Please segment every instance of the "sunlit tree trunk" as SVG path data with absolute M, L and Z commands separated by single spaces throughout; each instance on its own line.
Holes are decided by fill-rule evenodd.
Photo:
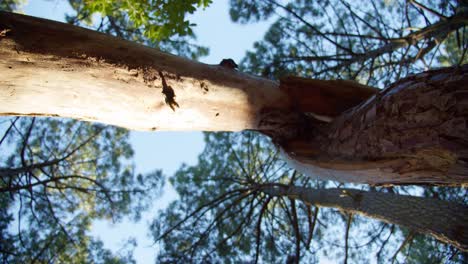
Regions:
M 85 29 L 52 21 L 9 13 L 0 12 L 0 67 L 1 77 L 0 111 L 2 115 L 20 115 L 69 117 L 83 120 L 101 122 L 137 130 L 214 130 L 237 131 L 256 128 L 256 118 L 259 111 L 266 106 L 284 108 L 287 103 L 286 95 L 278 89 L 278 83 L 244 74 L 233 69 L 216 65 L 207 65 L 161 52 L 157 50 Z
M 406 227 L 420 233 L 430 235 L 443 242 L 451 244 L 465 251 L 468 251 L 468 207 L 461 204 L 430 198 L 417 197 L 370 191 L 362 191 L 350 189 L 317 189 L 302 187 L 282 185 L 277 184 L 275 185 L 266 185 L 257 187 L 259 190 L 271 196 L 287 196 L 301 201 L 305 203 L 321 207 L 336 208 L 348 213 L 354 213 Z
M 310 80 L 294 77 L 286 78 L 278 82 L 242 73 L 233 68 L 199 63 L 106 35 L 66 24 L 15 14 L 0 12 L 0 115 L 55 116 L 100 122 L 138 130 L 181 130 L 236 131 L 251 129 L 267 134 L 281 147 L 293 166 L 313 177 L 342 181 L 375 184 L 426 184 L 462 185 L 467 183 L 468 173 L 467 128 L 468 100 L 466 84 L 468 67 L 444 69 L 425 73 L 404 79 L 381 92 L 373 88 L 346 81 L 332 81 Z

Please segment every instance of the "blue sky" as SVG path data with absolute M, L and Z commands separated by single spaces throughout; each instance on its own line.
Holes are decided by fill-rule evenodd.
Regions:
M 230 22 L 228 0 L 217 0 L 204 10 L 201 10 L 189 17 L 190 21 L 197 24 L 194 30 L 197 36 L 197 44 L 211 48 L 209 56 L 203 58 L 199 61 L 211 64 L 217 64 L 224 58 L 231 58 L 238 62 L 242 59 L 246 51 L 251 48 L 254 42 L 261 39 L 266 31 L 269 23 L 258 23 L 250 25 L 241 25 Z M 161 168 L 166 176 L 171 176 L 182 163 L 196 164 L 197 156 L 202 152 L 204 145 L 202 132 L 131 132 L 131 143 L 135 151 L 135 165 L 138 173 L 147 173 Z M 151 220 L 158 209 L 163 208 L 171 201 L 178 197 L 171 187 L 167 186 L 162 197 L 155 202 L 153 208 L 142 216 L 142 220 L 138 223 L 133 223 L 129 221 L 114 224 L 107 221 L 96 221 L 93 225 L 92 234 L 103 240 L 105 247 L 116 250 L 122 247 L 124 241 L 130 237 L 136 237 L 138 245 L 134 253 L 137 263 L 153 263 L 156 252 L 148 235 L 148 228 L 147 223 Z M 67 1 L 55 0 L 30 0 L 23 10 L 25 14 L 40 17 L 61 21 L 64 21 L 64 14 L 71 11 Z

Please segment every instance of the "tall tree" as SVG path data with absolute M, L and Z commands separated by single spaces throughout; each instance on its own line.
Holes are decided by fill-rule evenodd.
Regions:
M 284 165 L 272 165 L 271 160 L 258 152 L 256 141 L 248 134 L 241 140 L 230 134 L 228 143 L 222 142 L 223 137 L 207 136 L 207 148 L 200 158 L 198 167 L 182 168 L 173 181 L 181 197 L 181 201 L 168 208 L 154 223 L 155 238 L 159 239 L 163 249 L 159 260 L 165 261 L 194 259 L 231 261 L 262 260 L 266 262 L 317 262 L 319 252 L 334 259 L 341 258 L 346 262 L 366 262 L 373 258 L 380 262 L 402 261 L 406 263 L 437 262 L 462 263 L 467 258 L 455 248 L 437 243 L 432 239 L 413 230 L 401 229 L 394 225 L 370 221 L 349 210 L 341 213 L 312 207 L 321 203 L 317 200 L 301 203 L 301 199 L 291 191 L 290 196 L 267 196 L 247 190 L 271 186 L 272 181 L 288 190 L 289 184 L 308 186 L 308 194 L 313 195 L 315 190 L 326 192 L 323 187 L 335 187 L 333 183 L 311 183 L 309 179 L 290 173 L 278 172 Z M 453 29 L 431 33 L 417 40 L 411 38 L 441 27 L 451 28 L 426 12 L 433 10 L 417 2 L 411 2 L 407 6 L 401 2 L 393 2 L 387 5 L 373 2 L 370 12 L 362 12 L 366 7 L 359 3 L 361 15 L 353 14 L 347 3 L 342 1 L 293 1 L 283 5 L 270 1 L 231 1 L 233 19 L 244 22 L 250 19 L 254 21 L 279 14 L 279 20 L 274 23 L 262 42 L 256 43 L 254 52 L 250 52 L 240 68 L 270 78 L 293 75 L 323 78 L 350 78 L 378 86 L 389 83 L 412 71 L 420 71 L 422 63 L 427 69 L 439 63 L 454 65 L 465 62 L 466 40 L 461 40 L 462 46 L 456 45 L 459 34 L 466 34 L 464 25 L 458 33 Z M 466 190 L 462 189 L 427 187 L 424 196 L 447 200 L 466 205 Z M 403 16 L 402 29 L 407 20 L 411 25 L 426 23 L 421 31 L 405 36 L 405 30 L 391 30 L 389 26 L 396 24 L 389 19 Z M 394 192 L 415 193 L 416 189 L 409 187 L 377 188 L 384 197 Z M 359 196 L 350 195 L 340 188 L 338 200 L 349 200 L 353 205 Z M 350 48 L 347 52 L 339 49 L 327 49 L 336 42 Z M 391 11 L 392 3 L 400 5 L 406 13 Z M 366 28 L 380 37 L 362 34 L 362 24 Z M 304 84 L 311 88 L 320 85 L 303 79 Z M 432 20 L 421 21 L 421 14 L 430 16 Z M 306 91 L 300 89 L 297 95 L 299 101 Z M 449 11 L 441 3 L 440 7 L 442 13 Z M 441 225 L 456 229 L 456 225 Z M 342 181 L 342 174 L 334 178 Z M 439 3 L 429 2 L 430 7 Z M 393 12 L 393 16 L 381 14 Z M 302 151 L 311 151 L 309 146 Z M 397 213 L 388 208 L 388 213 Z M 343 210 L 343 205 L 333 204 L 339 207 Z M 403 42 L 410 39 L 417 42 Z M 436 46 L 426 44 L 437 42 Z M 457 5 L 454 1 L 448 4 Z M 263 185 L 264 181 L 271 183 Z
M 222 65 L 205 65 L 182 59 L 124 41 L 58 23 L 2 13 L 0 23 L 3 28 L 0 50 L 5 60 L 1 67 L 8 73 L 4 78 L 3 101 L 1 112 L 5 115 L 30 115 L 39 114 L 65 116 L 81 119 L 99 121 L 134 129 L 163 130 L 229 130 L 256 129 L 272 137 L 292 159 L 296 167 L 302 167 L 304 172 L 324 178 L 375 184 L 427 183 L 460 185 L 466 183 L 465 145 L 467 129 L 457 125 L 466 121 L 465 98 L 456 95 L 466 91 L 460 84 L 466 79 L 466 67 L 429 72 L 397 83 L 345 114 L 344 111 L 364 101 L 376 93 L 375 89 L 352 82 L 308 80 L 297 78 L 284 78 L 280 83 L 243 74 Z M 43 96 L 50 104 L 31 104 L 25 95 L 34 92 Z M 445 104 L 433 102 L 434 94 L 446 98 Z M 466 21 L 462 19 L 457 28 L 463 27 Z M 386 119 L 393 125 L 389 131 Z M 54 68 L 53 78 L 47 73 Z M 401 133 L 408 134 L 407 138 L 400 137 Z M 453 16 L 459 16 L 455 8 Z M 34 63 L 22 63 L 32 59 Z M 399 111 L 409 115 L 400 116 Z M 47 33 L 47 42 L 42 40 Z
M 195 24 L 191 23 L 187 18 L 187 14 L 192 14 L 198 9 L 206 8 L 212 2 L 211 0 L 167 1 L 108 1 L 100 0 L 94 1 L 68 0 L 70 5 L 77 14 L 66 14 L 66 21 L 71 24 L 89 27 L 91 24 L 93 29 L 125 39 L 143 44 L 183 56 L 195 59 L 208 53 L 208 49 L 194 44 L 193 41 L 196 37 L 192 29 Z
M 272 0 L 250 1 L 239 1 L 231 0 L 231 18 L 238 23 L 253 23 L 260 20 L 276 19 L 263 39 L 255 44 L 255 50 L 248 53 L 245 60 L 244 68 L 251 72 L 274 78 L 290 75 L 328 79 L 353 79 L 369 85 L 383 87 L 413 72 L 420 72 L 433 67 L 465 64 L 467 60 L 466 55 L 467 44 L 466 37 L 466 1 L 449 0 L 423 1 L 368 1 L 368 5 L 361 2 L 337 0 L 305 1 L 276 1 Z
M 262 41 L 256 42 L 254 51 L 248 53 L 242 67 L 247 71 L 271 78 L 280 78 L 289 75 L 296 75 L 316 78 L 337 79 L 352 79 L 378 87 L 382 87 L 411 73 L 434 67 L 465 64 L 468 44 L 465 39 L 467 18 L 465 1 L 369 1 L 369 5 L 364 5 L 360 2 L 342 1 L 231 1 L 231 16 L 233 20 L 242 23 L 247 23 L 268 19 L 276 19 Z M 385 134 L 368 136 L 370 130 L 357 128 L 357 122 L 348 126 L 343 137 L 308 145 L 303 142 L 294 142 L 291 152 L 306 160 L 295 164 L 306 166 L 305 171 L 313 170 L 320 175 L 330 172 L 310 167 L 311 160 L 320 168 L 335 168 L 332 172 L 340 179 L 353 176 L 352 166 L 368 166 L 356 159 L 356 155 L 375 156 L 375 152 L 371 150 L 374 140 L 378 141 L 377 145 L 386 149 L 375 150 L 383 154 L 391 148 L 399 152 L 398 148 L 412 145 L 409 140 L 418 145 L 414 138 L 431 138 L 436 141 L 443 141 L 444 135 L 432 137 L 435 127 L 423 132 L 417 123 L 427 127 L 438 122 L 422 124 L 428 119 L 415 117 L 431 113 L 437 114 L 427 104 L 412 102 L 412 110 L 392 105 L 392 111 L 401 117 L 397 122 L 404 126 L 396 125 L 396 119 L 385 120 Z M 329 155 L 345 157 L 341 169 L 336 160 L 328 158 L 320 160 L 322 147 L 331 144 L 342 144 L 337 151 L 326 151 Z M 304 108 L 313 103 L 307 101 L 304 89 L 293 82 L 290 89 Z M 374 180 L 382 172 L 370 172 L 374 166 L 371 165 L 368 170 L 372 175 L 368 182 Z M 370 114 L 386 111 L 384 107 L 377 106 Z M 311 88 L 319 84 L 303 81 L 303 85 Z M 376 128 L 374 120 L 364 126 Z M 400 100 L 408 102 L 402 97 L 396 96 L 393 102 Z M 316 107 L 321 102 L 311 100 Z M 410 184 L 412 177 L 399 177 L 407 179 Z M 315 148 L 320 148 L 319 154 L 315 153 Z M 406 123 L 401 116 L 408 116 Z M 355 160 L 356 164 L 350 164 L 349 160 Z M 445 97 L 438 93 L 434 96 Z M 466 138 L 460 140 L 466 142 Z
M 312 164 L 325 177 L 330 174 L 330 154 L 332 154 L 331 163 L 333 173 L 339 172 L 340 180 L 350 180 L 380 184 L 408 183 L 413 181 L 417 183 L 425 182 L 447 184 L 466 184 L 466 173 L 457 171 L 465 159 L 463 155 L 466 144 L 466 129 L 456 124 L 465 122 L 466 117 L 463 98 L 464 90 L 461 84 L 466 76 L 466 69 L 455 69 L 432 72 L 405 80 L 382 93 L 383 102 L 378 100 L 355 109 L 348 115 L 339 115 L 345 110 L 360 103 L 376 92 L 374 89 L 343 81 L 326 82 L 296 78 L 282 78 L 280 83 L 246 76 L 227 66 L 236 64 L 225 62 L 218 66 L 209 66 L 199 67 L 194 63 L 169 56 L 164 56 L 156 52 L 124 42 L 99 36 L 86 31 L 76 30 L 47 22 L 32 22 L 27 19 L 0 14 L 0 25 L 8 26 L 1 30 L 0 52 L 11 59 L 2 66 L 6 72 L 13 69 L 22 71 L 28 68 L 27 72 L 33 79 L 38 69 L 37 65 L 48 65 L 59 72 L 54 79 L 37 79 L 45 82 L 35 86 L 63 87 L 65 79 L 70 84 L 77 80 L 87 80 L 90 95 L 94 98 L 109 99 L 95 88 L 109 87 L 114 84 L 123 90 L 128 86 L 139 86 L 120 97 L 116 96 L 121 90 L 115 89 L 111 91 L 115 101 L 119 100 L 122 117 L 134 122 L 126 123 L 121 119 L 109 114 L 111 106 L 107 105 L 98 111 L 91 111 L 84 115 L 75 112 L 94 106 L 76 103 L 73 110 L 68 104 L 69 112 L 58 114 L 83 119 L 105 120 L 114 124 L 151 129 L 155 128 L 155 119 L 159 118 L 157 128 L 165 128 L 158 125 L 172 122 L 171 129 L 182 129 L 194 124 L 203 129 L 235 130 L 249 128 L 257 129 L 273 137 L 276 143 L 282 146 L 288 154 L 293 154 L 296 162 Z M 395 81 L 408 73 L 411 65 L 417 65 L 421 61 L 427 69 L 435 64 L 424 62 L 428 55 L 434 56 L 432 43 L 436 42 L 441 48 L 448 47 L 449 54 L 437 54 L 441 62 L 461 64 L 464 60 L 465 44 L 464 38 L 451 36 L 463 34 L 466 23 L 465 2 L 448 2 L 452 8 L 440 10 L 435 9 L 429 4 L 412 1 L 409 10 L 413 10 L 413 15 L 419 12 L 418 16 L 411 16 L 411 12 L 405 11 L 407 26 L 412 30 L 415 25 L 414 18 L 423 17 L 426 24 L 423 30 L 413 35 L 403 35 L 404 30 L 391 28 L 389 23 L 375 14 L 388 9 L 373 6 L 373 11 L 364 10 L 359 14 L 353 12 L 351 5 L 345 2 L 330 3 L 326 1 L 316 2 L 325 6 L 324 9 L 309 8 L 314 4 L 310 1 L 282 4 L 272 1 L 262 1 L 269 4 L 270 14 L 280 14 L 289 18 L 291 26 L 295 22 L 293 18 L 306 25 L 305 29 L 289 30 L 289 32 L 306 32 L 306 36 L 320 36 L 323 42 L 317 40 L 303 42 L 311 46 L 324 47 L 323 51 L 340 50 L 335 53 L 306 59 L 309 63 L 296 63 L 279 67 L 255 67 L 252 71 L 270 78 L 290 75 L 311 76 L 312 69 L 307 75 L 306 69 L 321 68 L 310 63 L 323 58 L 323 71 L 318 71 L 330 78 L 356 79 L 377 86 Z M 250 228 L 255 234 L 256 256 L 263 244 L 259 244 L 262 238 L 261 233 L 258 229 L 264 221 L 262 217 L 263 213 L 268 213 L 270 202 L 276 198 L 259 201 L 246 194 L 251 200 L 246 204 L 237 199 L 216 212 L 214 222 L 207 218 L 204 233 L 185 233 L 200 238 L 195 246 L 187 244 L 165 245 L 167 252 L 174 253 L 173 249 L 189 252 L 196 256 L 215 250 L 216 254 L 236 256 L 242 261 L 247 252 L 251 253 L 253 241 L 238 239 L 237 245 L 241 245 L 242 240 L 244 248 L 231 248 L 225 242 L 230 240 L 240 229 L 250 223 L 253 216 L 260 216 L 255 229 Z M 396 104 L 396 110 L 407 110 L 408 105 L 417 106 L 409 109 L 407 121 L 396 118 L 396 127 L 401 131 L 400 123 L 406 129 L 414 129 L 404 124 L 418 121 L 420 126 L 441 122 L 449 127 L 436 127 L 437 132 L 423 142 L 413 142 L 425 131 L 420 131 L 402 143 L 409 144 L 400 152 L 391 147 L 403 145 L 398 140 L 390 141 L 390 146 L 385 138 L 376 144 L 378 150 L 368 152 L 349 163 L 348 157 L 354 157 L 357 150 L 345 145 L 340 148 L 341 141 L 352 141 L 353 134 L 363 130 L 352 122 L 351 126 L 342 120 L 359 120 L 368 125 L 377 124 L 372 120 L 375 112 L 380 113 L 379 105 L 390 106 L 398 99 L 412 98 L 404 104 Z M 314 231 L 318 210 L 312 215 L 312 208 L 305 206 L 285 195 L 280 203 L 279 213 L 271 213 L 270 238 L 267 248 L 271 254 L 266 256 L 273 260 L 281 253 L 287 253 L 287 261 L 298 262 L 302 254 L 309 254 L 301 250 L 301 227 L 298 223 L 305 219 L 310 223 L 309 232 Z M 433 112 L 421 116 L 413 111 L 428 107 L 427 101 L 433 94 L 417 97 L 410 93 L 400 93 L 402 84 L 408 84 L 405 90 L 420 89 L 443 84 L 442 93 L 448 93 L 453 97 L 447 97 L 446 108 L 430 100 L 429 110 L 436 108 L 441 111 L 434 120 L 423 119 Z M 343 39 L 331 38 L 332 34 L 326 29 L 310 23 L 310 20 L 323 24 L 317 17 L 308 17 L 310 9 L 319 15 L 328 12 L 340 12 L 339 27 L 345 31 L 336 31 L 335 35 Z M 339 218 L 345 225 L 345 239 L 343 255 L 345 261 L 354 257 L 353 252 L 352 227 L 360 219 L 346 211 Z M 223 215 L 230 210 L 238 214 L 247 208 L 251 210 L 247 216 L 232 223 L 217 225 L 224 220 Z M 416 236 L 413 231 L 405 232 L 405 239 L 394 255 L 405 252 Z M 369 166 L 375 166 L 383 171 L 370 171 L 380 176 L 388 176 L 381 172 L 390 169 L 397 178 L 365 178 L 370 173 Z M 7 91 L 14 98 L 18 98 L 16 89 L 21 82 L 20 75 L 15 75 L 16 82 L 6 83 Z M 284 47 L 281 36 L 270 30 L 269 38 L 276 46 L 265 51 L 276 51 L 276 47 L 280 48 Z M 365 41 L 366 36 L 361 34 L 362 27 L 374 32 L 383 31 L 375 42 Z M 384 231 L 380 231 L 370 239 L 380 243 L 379 257 L 384 253 L 388 240 L 380 239 Z M 168 213 L 169 218 L 177 220 L 177 214 L 183 214 L 187 207 L 199 201 L 187 199 L 193 203 L 186 205 L 180 205 L 181 210 Z M 325 136 L 334 129 L 345 134 L 344 139 L 330 137 L 328 142 Z M 289 184 L 293 184 L 298 177 L 284 172 L 281 177 Z M 205 242 L 212 231 L 217 228 L 219 235 L 217 241 Z M 353 34 L 361 36 L 360 46 L 345 40 L 354 38 Z M 68 103 L 83 97 L 83 91 L 76 90 L 73 99 L 65 101 Z M 141 89 L 149 87 L 153 89 L 157 87 L 162 88 L 163 95 Z M 248 184 L 258 184 L 258 174 L 254 177 L 246 176 Z M 217 244 L 216 249 L 205 247 L 209 251 L 195 252 L 198 246 L 211 246 Z M 19 114 L 37 114 L 37 104 L 30 109 Z M 395 52 L 404 47 L 409 47 L 401 57 L 393 56 Z M 324 143 L 337 143 L 330 148 L 316 148 Z M 42 34 L 46 34 L 49 41 L 58 41 L 52 47 L 45 41 Z M 118 35 L 117 28 L 109 21 L 111 33 Z M 275 241 L 277 233 L 288 232 L 289 236 L 284 236 Z M 394 229 L 384 225 L 381 230 L 388 230 L 389 234 L 394 234 Z M 80 48 L 83 39 L 89 40 L 91 45 Z M 221 195 L 224 202 L 239 193 L 235 192 L 230 196 Z M 359 171 L 356 178 L 351 177 L 350 168 Z M 292 49 L 292 60 L 303 60 L 296 57 L 297 50 Z M 253 11 L 257 4 L 253 2 L 245 1 Z M 204 191 L 204 189 L 187 189 L 186 193 Z M 217 182 L 210 182 L 209 190 L 215 188 Z M 412 45 L 416 46 L 417 54 L 411 58 L 413 51 Z M 124 17 L 119 20 L 121 25 L 129 21 Z M 179 233 L 178 239 L 192 238 Z M 345 86 L 350 92 L 333 88 Z M 362 23 L 355 26 L 354 31 L 345 26 Z M 270 179 L 278 179 L 280 184 L 284 184 L 279 177 L 271 176 Z M 311 179 L 304 178 L 301 185 L 305 185 Z M 248 88 L 259 85 L 258 92 Z M 328 23 L 335 31 L 337 23 Z M 104 23 L 108 20 L 107 13 L 103 13 Z M 74 93 L 72 85 L 65 90 Z M 137 107 L 142 101 L 148 107 Z M 154 105 L 162 112 L 154 113 Z M 425 144 L 435 139 L 436 143 L 432 145 Z M 23 66 L 32 60 L 33 66 Z M 442 40 L 445 33 L 448 37 L 446 42 Z M 452 123 L 443 118 L 456 119 Z M 312 93 L 307 87 L 317 88 Z M 5 96 L 6 103 L 13 98 Z M 68 74 L 61 73 L 62 69 L 68 70 Z M 260 56 L 272 52 L 259 52 Z M 58 63 L 52 65 L 50 57 Z M 415 95 L 425 95 L 419 90 Z M 374 162 L 382 157 L 384 162 Z M 294 4 L 302 4 L 302 10 Z M 64 34 L 69 38 L 68 42 L 63 38 Z M 149 95 L 151 99 L 143 98 L 143 95 Z M 285 69 L 284 74 L 280 74 L 281 68 Z M 181 87 L 188 90 L 180 93 Z M 412 64 L 407 63 L 406 54 Z M 181 64 L 185 64 L 185 68 L 179 69 Z M 40 114 L 51 114 L 47 110 Z M 222 111 L 228 106 L 230 111 Z M 343 160 L 335 160 L 337 155 Z M 257 204 L 264 206 L 258 210 Z M 35 30 L 27 32 L 28 27 Z M 287 224 L 280 225 L 285 219 Z M 401 97 L 392 97 L 396 93 Z M 427 247 L 425 241 L 421 247 Z M 61 99 L 68 98 L 61 94 Z M 120 15 L 112 13 L 111 17 Z M 445 19 L 452 22 L 443 23 Z M 150 56 L 154 61 L 148 62 Z M 369 35 L 371 40 L 376 36 Z M 326 124 L 334 119 L 334 123 Z M 38 29 L 38 35 L 33 34 Z M 422 44 L 416 43 L 422 39 Z M 365 143 L 367 138 L 361 138 Z M 390 164 L 385 163 L 390 158 Z M 321 45 L 324 41 L 329 44 Z M 346 21 L 347 16 L 352 18 Z M 198 118 L 193 117 L 194 112 Z M 278 214 L 283 218 L 279 220 Z
M 0 195 L 2 203 L 1 217 L 2 239 L 0 243 L 0 255 L 3 262 L 83 262 L 93 254 L 104 254 L 113 257 L 102 248 L 102 243 L 91 238 L 88 233 L 91 224 L 94 219 L 109 219 L 116 221 L 127 215 L 137 219 L 150 200 L 145 198 L 153 197 L 158 193 L 163 182 L 161 172 L 157 171 L 153 174 L 144 176 L 135 174 L 130 161 L 133 152 L 128 142 L 128 132 L 120 128 L 91 125 L 70 120 L 24 119 L 15 118 L 10 121 L 0 143 L 3 155 L 0 165 Z
M 143 176 L 134 174 L 130 160 L 134 153 L 128 142 L 129 132 L 123 129 L 81 122 L 52 119 L 16 119 L 4 119 L 5 132 L 0 142 L 2 153 L 0 194 L 2 198 L 0 255 L 3 262 L 65 262 L 128 263 L 133 261 L 131 248 L 136 245 L 132 241 L 116 255 L 103 248 L 102 242 L 91 237 L 88 232 L 94 219 L 109 219 L 117 221 L 124 217 L 137 219 L 143 210 L 159 191 L 163 180 L 159 171 Z M 101 18 L 94 29 L 172 51 L 194 58 L 207 52 L 207 50 L 190 44 L 186 39 L 195 38 L 188 22 L 184 19 L 187 12 L 193 12 L 196 6 L 206 6 L 209 1 L 195 3 L 186 1 L 174 9 L 172 4 L 167 5 L 161 2 L 149 8 L 148 3 L 139 2 L 130 15 L 129 6 L 122 6 L 104 1 L 69 1 L 77 14 L 67 16 L 67 22 L 91 27 L 95 19 Z M 9 1 L 0 3 L 0 10 L 16 10 L 20 5 L 19 1 Z M 164 17 L 156 16 L 148 11 L 171 9 L 171 15 Z M 145 28 L 141 30 L 134 25 L 151 25 L 152 30 Z M 176 34 L 185 41 L 168 39 Z M 159 18 L 158 23 L 153 18 Z
M 288 168 L 268 141 L 256 133 L 246 132 L 241 134 L 213 133 L 205 135 L 207 145 L 196 166 L 182 166 L 171 181 L 180 196 L 180 200 L 174 202 L 155 218 L 152 228 L 157 243 L 162 248 L 158 260 L 164 263 L 203 262 L 253 262 L 283 263 L 289 260 L 293 263 L 300 260 L 305 263 L 317 262 L 320 257 L 327 256 L 333 259 L 348 259 L 348 263 L 376 261 L 385 262 L 394 258 L 398 260 L 420 257 L 421 252 L 433 252 L 434 259 L 462 261 L 465 256 L 454 247 L 436 242 L 427 235 L 434 235 L 443 241 L 454 244 L 466 251 L 467 239 L 465 230 L 466 220 L 466 190 L 451 188 L 428 188 L 424 198 L 401 194 L 419 192 L 415 187 L 381 188 L 370 188 L 366 186 L 350 189 L 335 182 L 315 181 Z M 443 232 L 462 243 L 447 240 L 435 234 L 436 226 L 452 229 Z M 408 250 L 414 240 L 419 244 Z M 438 199 L 433 199 L 433 192 L 440 195 Z M 444 212 L 451 207 L 454 211 Z

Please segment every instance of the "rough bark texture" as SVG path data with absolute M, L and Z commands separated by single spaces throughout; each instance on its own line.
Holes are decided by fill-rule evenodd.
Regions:
M 213 130 L 237 131 L 245 129 L 258 129 L 258 113 L 265 107 L 282 109 L 289 107 L 288 96 L 278 88 L 278 83 L 239 72 L 234 69 L 217 65 L 208 65 L 161 52 L 157 50 L 93 31 L 57 22 L 10 13 L 0 12 L 0 115 L 39 115 L 68 117 L 84 120 L 101 122 L 137 130 Z
M 426 72 L 403 79 L 377 94 L 358 106 L 344 113 L 329 124 L 315 123 L 303 136 L 281 142 L 287 156 L 293 164 L 306 173 L 328 179 L 375 184 L 442 184 L 467 185 L 468 178 L 468 65 L 457 68 L 448 68 Z
M 377 192 L 368 192 L 349 189 L 314 189 L 302 187 L 279 185 L 274 186 L 269 186 L 259 187 L 260 190 L 272 196 L 288 196 L 319 207 L 327 207 L 339 209 L 351 213 L 355 213 L 394 224 L 401 225 L 421 233 L 430 235 L 443 242 L 451 244 L 464 251 L 468 251 L 468 207 L 464 205 L 430 198 L 425 198 Z

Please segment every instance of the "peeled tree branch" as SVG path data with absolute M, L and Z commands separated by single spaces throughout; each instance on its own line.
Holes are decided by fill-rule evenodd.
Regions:
M 467 127 L 468 109 L 467 66 L 431 71 L 403 79 L 382 91 L 350 81 L 327 81 L 288 77 L 278 82 L 242 73 L 230 67 L 203 64 L 89 30 L 57 22 L 0 11 L 0 115 L 55 116 L 105 123 L 136 130 L 186 130 L 227 131 L 256 130 L 268 135 L 282 148 L 294 167 L 310 176 L 347 182 L 355 182 L 379 185 L 414 184 L 465 185 L 468 181 L 468 138 Z
M 286 107 L 285 94 L 277 89 L 277 83 L 246 75 L 230 69 L 216 65 L 207 65 L 171 55 L 157 50 L 85 29 L 47 20 L 9 13 L 0 12 L 0 47 L 2 80 L 1 115 L 39 115 L 69 117 L 82 120 L 100 122 L 138 130 L 219 130 L 236 131 L 255 127 L 255 113 L 267 105 Z M 167 106 L 166 102 L 179 105 L 174 111 Z

